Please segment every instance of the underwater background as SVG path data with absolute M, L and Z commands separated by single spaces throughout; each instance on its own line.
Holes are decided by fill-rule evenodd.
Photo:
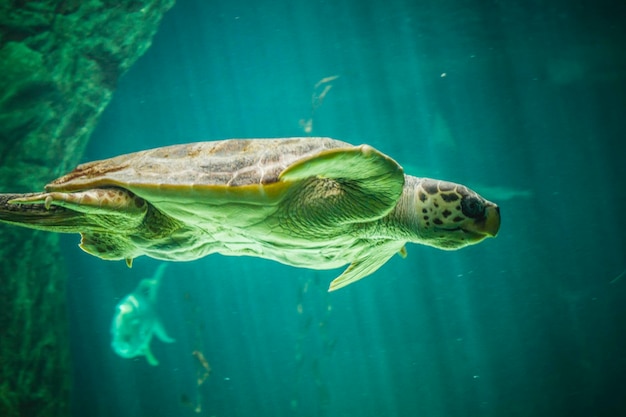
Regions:
M 333 417 L 428 416 L 626 416 L 626 236 L 625 138 L 626 102 L 625 6 L 615 1 L 480 1 L 476 0 L 298 1 L 222 1 L 181 0 L 166 14 L 150 49 L 123 77 L 90 142 L 83 162 L 175 143 L 245 137 L 329 136 L 355 144 L 368 143 L 397 160 L 409 174 L 450 180 L 467 185 L 501 206 L 502 226 L 498 237 L 453 253 L 411 244 L 406 260 L 397 255 L 372 276 L 331 294 L 327 284 L 342 272 L 304 270 L 254 258 L 229 258 L 215 255 L 189 263 L 170 263 L 158 294 L 158 310 L 173 344 L 152 340 L 152 351 L 161 363 L 154 368 L 142 357 L 124 360 L 112 351 L 110 329 L 115 305 L 143 279 L 153 276 L 160 262 L 138 257 L 130 270 L 123 262 L 105 262 L 80 251 L 76 234 L 61 238 L 69 275 L 67 289 L 73 368 L 72 411 L 75 416 L 153 417 L 194 415 L 224 417 L 255 416 Z M 192 352 L 201 352 L 211 366 L 209 372 Z

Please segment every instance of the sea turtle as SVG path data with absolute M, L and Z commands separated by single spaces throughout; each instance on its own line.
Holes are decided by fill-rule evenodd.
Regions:
M 410 242 L 451 250 L 474 244 L 497 234 L 500 224 L 499 207 L 464 186 L 448 182 L 406 175 L 397 162 L 368 145 L 356 146 L 330 138 L 308 137 L 275 139 L 237 139 L 176 145 L 138 152 L 80 165 L 73 171 L 48 184 L 44 193 L 26 194 L 0 194 L 0 221 L 56 232 L 79 232 L 82 236 L 80 248 L 102 259 L 125 259 L 130 267 L 134 258 L 144 255 L 163 260 L 189 261 L 214 253 L 237 256 L 256 256 L 299 267 L 329 269 L 349 264 L 348 268 L 331 283 L 329 290 L 341 288 L 374 272 L 396 253 L 405 254 L 405 243 Z

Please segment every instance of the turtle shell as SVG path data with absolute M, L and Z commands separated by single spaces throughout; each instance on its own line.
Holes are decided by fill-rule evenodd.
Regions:
M 175 145 L 127 154 L 104 160 L 81 164 L 73 171 L 55 180 L 46 186 L 46 191 L 64 191 L 69 192 L 104 186 L 117 186 L 131 190 L 139 195 L 151 195 L 155 189 L 160 194 L 165 191 L 183 195 L 197 190 L 208 191 L 226 187 L 249 187 L 259 190 L 264 186 L 276 183 L 281 172 L 287 167 L 299 160 L 309 158 L 329 149 L 342 148 L 354 148 L 351 144 L 328 138 L 307 138 L 269 139 L 236 139 Z
M 388 172 L 393 172 L 393 181 L 362 181 L 364 190 L 370 182 L 376 189 L 371 192 L 385 196 L 377 199 L 365 211 L 363 218 L 380 217 L 393 208 L 402 191 L 403 177 L 402 171 L 395 161 L 367 146 L 359 147 L 329 138 L 307 137 L 279 139 L 237 139 L 176 145 L 152 149 L 79 165 L 75 170 L 47 185 L 46 192 L 74 192 L 97 188 L 117 187 L 128 190 L 147 201 L 162 212 L 188 224 L 202 225 L 208 222 L 227 221 L 231 224 L 243 227 L 263 221 L 282 202 L 289 191 L 309 178 L 327 175 L 334 178 L 339 177 L 355 180 L 379 177 L 388 178 Z

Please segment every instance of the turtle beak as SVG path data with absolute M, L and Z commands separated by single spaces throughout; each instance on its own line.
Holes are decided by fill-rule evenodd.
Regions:
M 486 202 L 485 212 L 484 216 L 472 222 L 467 223 L 462 229 L 473 236 L 472 243 L 476 243 L 487 237 L 495 237 L 499 231 L 500 225 L 500 212 L 498 206 L 490 202 Z
M 490 205 L 486 207 L 483 231 L 485 234 L 491 237 L 495 237 L 498 233 L 500 227 L 501 219 L 500 214 L 500 210 L 498 206 L 494 204 L 490 204 Z

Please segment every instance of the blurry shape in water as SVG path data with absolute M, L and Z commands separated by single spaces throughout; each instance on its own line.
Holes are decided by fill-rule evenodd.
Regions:
M 534 193 L 532 189 L 521 188 L 498 185 L 480 183 L 476 182 L 471 182 L 470 185 L 477 193 L 491 199 L 501 201 L 517 199 L 529 199 L 534 197 Z M 403 164 L 404 170 L 412 175 L 420 176 L 424 173 L 416 166 L 409 164 Z
M 197 386 L 201 386 L 206 380 L 209 377 L 212 370 L 210 366 L 203 353 L 198 350 L 196 350 L 191 353 L 197 360 L 200 365 L 197 370 Z
M 432 130 L 433 130 L 432 137 L 434 139 L 434 143 L 439 146 L 442 146 L 449 149 L 456 150 L 457 146 L 456 141 L 453 135 L 448 123 L 445 118 L 440 112 L 435 113 Z
M 329 291 L 337 290 L 373 273 L 396 254 L 406 256 L 405 244 L 414 243 L 446 250 L 456 250 L 496 236 L 500 227 L 500 208 L 465 186 L 445 181 L 408 175 L 395 160 L 366 144 L 358 146 L 323 136 L 267 139 L 238 139 L 167 146 L 80 165 L 73 171 L 47 185 L 47 192 L 24 194 L 0 194 L 0 221 L 41 230 L 82 234 L 81 249 L 102 259 L 125 259 L 129 266 L 134 258 L 144 255 L 163 260 L 191 261 L 215 253 L 231 256 L 255 256 L 302 268 L 331 269 L 349 265 L 330 285 Z
M 498 186 L 494 185 L 478 184 L 473 184 L 473 188 L 480 192 L 482 194 L 498 200 L 500 201 L 516 199 L 528 199 L 533 197 L 535 195 L 531 189 L 524 189 L 512 187 Z
M 626 276 L 626 270 L 623 271 L 609 282 L 610 284 L 614 284 L 618 282 L 619 280 L 625 276 Z
M 212 370 L 202 351 L 198 350 L 194 350 L 191 355 L 197 360 L 196 381 L 196 400 L 195 405 L 186 394 L 181 394 L 181 404 L 190 408 L 196 413 L 202 413 L 202 397 L 200 388 L 205 382 L 211 374 Z
M 299 123 L 301 127 L 306 134 L 311 134 L 313 129 L 313 124 L 314 116 L 316 111 L 322 104 L 324 99 L 332 87 L 331 82 L 339 78 L 339 75 L 334 75 L 332 76 L 324 77 L 315 84 L 314 89 L 312 94 L 311 105 L 311 113 L 309 119 L 300 119 Z M 323 85 L 323 87 L 320 92 L 320 90 Z
M 150 350 L 150 344 L 153 334 L 166 343 L 173 343 L 174 339 L 170 338 L 166 333 L 157 315 L 155 308 L 158 289 L 167 264 L 163 263 L 158 268 L 154 276 L 149 279 L 143 279 L 134 291 L 122 299 L 116 307 L 116 311 L 111 328 L 112 341 L 111 345 L 115 353 L 124 358 L 131 358 L 139 356 L 145 356 L 149 364 L 155 366 L 159 363 Z
M 309 396 L 314 394 L 307 388 L 311 382 L 310 377 L 312 372 L 316 390 L 315 402 L 320 409 L 328 408 L 330 396 L 327 374 L 332 366 L 330 359 L 334 350 L 336 339 L 329 331 L 330 327 L 332 308 L 330 295 L 321 284 L 319 274 L 315 273 L 311 278 L 310 274 L 298 291 L 296 308 L 299 315 L 299 328 L 296 333 L 295 354 L 294 359 L 296 370 L 296 376 L 292 384 L 292 398 L 290 402 L 293 415 L 299 415 L 303 414 L 298 410 L 302 403 L 306 403 L 303 396 Z M 311 349 L 312 344 L 317 348 Z

